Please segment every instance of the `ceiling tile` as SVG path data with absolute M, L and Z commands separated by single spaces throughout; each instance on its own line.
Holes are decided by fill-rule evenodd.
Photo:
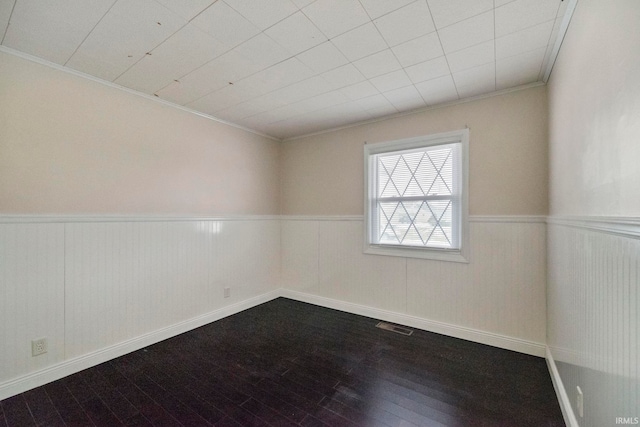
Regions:
M 256 69 L 264 69 L 277 63 L 291 56 L 288 51 L 263 33 L 261 33 L 247 41 L 236 47 L 234 50 L 253 62 Z
M 312 75 L 312 71 L 296 58 L 290 58 L 239 81 L 236 85 L 248 90 L 255 97 L 265 94 L 277 89 L 296 83 L 309 77 Z
M 495 9 L 495 37 L 500 37 L 529 27 L 538 24 L 555 19 L 560 4 L 560 0 L 517 0 Z
M 291 109 L 287 106 L 282 107 L 270 110 L 269 110 L 249 117 L 245 120 L 253 125 L 260 124 L 267 124 L 276 122 L 288 119 L 297 115 L 301 114 L 302 112 Z
M 12 15 L 11 8 L 14 2 L 3 0 L 0 9 L 0 25 L 4 38 L 3 45 L 37 56 L 58 64 L 65 64 L 74 52 L 94 27 L 103 17 L 115 2 L 115 0 L 102 1 L 98 0 L 64 0 L 53 2 L 44 2 L 37 0 L 25 0 L 16 2 Z M 11 25 L 5 26 L 11 14 Z
M 328 37 L 332 38 L 337 36 L 370 21 L 369 17 L 358 0 L 322 0 L 313 3 L 303 9 L 304 14 Z
M 242 43 L 259 33 L 260 29 L 254 25 L 239 13 L 225 3 L 224 1 L 218 0 L 191 21 L 197 27 L 213 36 L 229 48 L 236 46 Z
M 380 108 L 389 108 L 391 104 L 382 94 L 378 94 L 368 97 L 364 98 L 354 101 L 355 104 L 360 106 L 363 110 L 368 110 Z M 394 110 L 395 113 L 395 107 Z
M 453 74 L 454 81 L 457 87 L 466 86 L 471 86 L 480 83 L 484 83 L 489 80 L 495 81 L 495 63 L 489 63 L 462 71 L 454 73 Z
M 256 115 L 251 116 L 247 119 L 254 123 L 259 123 L 268 124 L 290 119 L 297 116 L 298 117 L 301 115 L 306 113 L 307 111 L 301 108 L 295 104 L 291 104 L 271 110 L 265 111 Z
M 436 26 L 439 29 L 472 17 L 482 13 L 494 9 L 493 0 L 458 0 L 454 1 L 448 0 L 427 0 Z
M 291 104 L 300 100 L 328 92 L 332 90 L 332 86 L 321 76 L 315 76 L 285 87 L 263 96 L 272 98 L 285 105 Z
M 15 4 L 15 0 L 8 0 L 0 2 L 0 42 L 5 34 L 11 14 Z
M 226 109 L 215 112 L 215 117 L 219 119 L 227 121 L 233 123 L 238 123 L 241 119 L 245 118 L 248 111 L 248 107 L 244 103 Z
M 398 111 L 407 111 L 422 107 L 426 105 L 422 97 L 415 87 L 412 85 L 386 92 L 383 94 Z
M 372 118 L 379 118 L 387 116 L 398 113 L 397 109 L 390 103 L 386 104 L 388 105 L 373 108 L 371 109 L 364 109 Z
M 362 73 L 365 77 L 370 78 L 403 68 L 396 59 L 394 53 L 389 49 L 387 49 L 382 51 L 361 59 L 353 63 Z
M 272 111 L 285 105 L 267 95 L 244 102 L 220 111 L 216 112 L 216 116 L 224 118 L 228 120 L 238 120 L 256 115 L 268 111 Z
M 254 95 L 252 93 L 236 85 L 232 86 L 230 85 L 200 98 L 186 105 L 188 107 L 211 115 L 215 115 L 215 112 L 220 111 L 248 100 Z
M 416 1 L 395 11 L 376 19 L 374 22 L 379 31 L 390 46 L 395 46 L 402 43 L 435 31 L 430 12 L 426 2 L 422 1 Z
M 186 21 L 153 0 L 141 0 L 133 2 L 125 0 L 119 0 L 96 26 L 69 60 L 66 65 L 70 67 L 107 80 L 112 81 L 183 26 Z
M 364 76 L 351 64 L 348 64 L 326 72 L 322 74 L 322 77 L 331 85 L 333 89 L 337 89 L 357 83 L 365 80 Z
M 413 84 L 407 76 L 404 70 L 398 70 L 393 72 L 380 76 L 370 79 L 370 81 L 379 91 L 384 92 L 403 87 Z
M 265 31 L 264 33 L 286 49 L 290 54 L 295 55 L 327 41 L 327 39 L 321 31 L 301 12 L 297 12 L 281 21 Z
M 495 62 L 494 45 L 494 41 L 488 41 L 447 55 L 447 60 L 453 73 L 481 65 Z
M 520 31 L 515 32 L 499 38 L 495 40 L 496 56 L 499 60 L 505 58 L 523 53 L 543 47 L 549 44 L 554 21 L 552 20 Z
M 392 48 L 392 50 L 400 63 L 405 67 L 409 66 L 442 56 L 443 52 L 438 34 L 435 32 L 403 43 Z
M 515 1 L 517 0 L 494 0 L 495 5 L 493 6 L 496 8 L 508 3 L 510 3 Z
M 296 57 L 311 69 L 316 72 L 319 73 L 336 68 L 349 62 L 341 52 L 330 42 L 326 42 L 300 54 Z
M 350 101 L 344 94 L 339 91 L 334 91 L 326 93 L 292 104 L 301 112 L 311 112 L 341 104 Z
M 515 56 L 503 59 L 497 60 L 496 65 L 496 81 L 498 90 L 506 88 L 534 82 L 538 80 L 544 58 L 546 47 Z
M 124 86 L 147 93 L 152 94 L 166 86 L 176 79 L 180 78 L 198 68 L 223 52 L 221 44 L 211 36 L 192 25 L 188 24 L 155 49 L 118 78 L 115 82 Z
M 420 93 L 428 106 L 451 101 L 458 99 L 458 95 L 451 75 L 447 75 L 439 78 L 421 82 L 415 85 L 416 88 Z
M 201 12 L 215 2 L 217 0 L 156 0 L 156 1 L 183 18 L 187 20 L 191 20 Z
M 317 0 L 292 0 L 292 1 L 297 7 L 301 9 L 316 1 Z
M 356 100 L 367 97 L 379 94 L 379 91 L 368 81 L 364 81 L 359 83 L 342 88 L 340 91 L 345 94 L 348 98 L 352 100 Z
M 410 3 L 415 0 L 395 0 L 391 1 L 387 0 L 360 0 L 362 5 L 366 10 L 371 19 L 375 19 L 381 16 L 393 11 Z
M 223 0 L 230 6 L 259 28 L 263 30 L 271 26 L 292 14 L 298 11 L 298 7 L 289 0 L 262 0 L 258 1 L 252 0 Z
M 494 39 L 494 20 L 493 11 L 476 16 L 449 26 L 438 31 L 445 53 L 451 53 L 482 42 Z
M 423 81 L 430 80 L 450 74 L 450 69 L 445 57 L 443 56 L 406 68 L 405 71 L 413 83 L 418 83 Z
M 371 118 L 370 114 L 363 110 L 357 103 L 352 101 L 332 107 L 330 111 L 332 111 L 335 115 L 334 119 L 336 126 L 340 125 L 344 125 L 364 120 Z
M 490 63 L 452 74 L 457 88 L 458 95 L 462 98 L 474 96 L 490 92 L 495 91 L 495 81 L 496 77 L 495 68 L 495 63 Z
M 376 28 L 371 22 L 339 36 L 334 38 L 332 42 L 351 62 L 387 48 L 387 44 L 380 35 Z
M 182 105 L 184 105 L 201 97 L 211 92 L 222 88 L 247 76 L 259 71 L 259 67 L 255 62 L 244 56 L 234 50 L 226 53 L 183 77 L 179 79 L 179 82 L 171 82 L 168 86 L 157 92 L 160 97 Z

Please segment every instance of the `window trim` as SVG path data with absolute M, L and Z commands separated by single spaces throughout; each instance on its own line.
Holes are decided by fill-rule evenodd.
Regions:
M 469 128 L 454 131 L 365 145 L 364 152 L 364 253 L 368 254 L 437 260 L 444 261 L 469 263 L 469 223 L 468 219 L 469 167 Z M 407 150 L 451 143 L 461 143 L 462 191 L 460 203 L 460 249 L 449 249 L 378 244 L 371 243 L 371 214 L 370 210 L 372 201 L 375 197 L 375 188 L 370 184 L 376 180 L 373 175 L 375 170 L 370 164 L 373 155 L 394 151 Z

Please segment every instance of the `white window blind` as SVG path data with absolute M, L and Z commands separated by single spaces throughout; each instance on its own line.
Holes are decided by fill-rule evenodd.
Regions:
M 433 136 L 373 145 L 365 149 L 368 195 L 366 200 L 368 245 L 381 248 L 424 249 L 460 253 L 463 245 L 463 223 L 466 218 L 465 151 L 465 133 L 459 133 Z

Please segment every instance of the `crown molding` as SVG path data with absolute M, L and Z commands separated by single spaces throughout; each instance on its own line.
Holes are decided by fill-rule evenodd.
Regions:
M 554 45 L 543 76 L 542 80 L 545 84 L 549 79 L 551 74 L 560 50 L 562 44 L 567 32 L 569 25 L 578 2 L 578 0 L 568 0 L 568 4 Z
M 0 45 L 0 52 L 7 54 L 72 75 L 78 77 L 139 97 L 166 106 L 173 108 L 213 121 L 238 129 L 279 142 L 282 140 L 272 136 L 204 113 L 189 108 L 163 99 L 158 97 L 134 90 L 117 84 L 67 67 L 17 50 Z
M 423 107 L 416 109 L 378 118 L 361 121 L 350 124 L 288 138 L 283 138 L 281 142 L 289 142 L 346 129 L 380 122 L 410 115 L 418 114 L 433 110 L 449 107 L 507 94 L 546 85 L 546 83 L 541 81 L 535 82 L 501 90 L 448 102 L 431 106 Z

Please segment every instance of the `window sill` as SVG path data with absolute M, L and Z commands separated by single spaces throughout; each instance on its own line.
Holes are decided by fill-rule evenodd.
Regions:
M 454 250 L 432 249 L 405 247 L 392 246 L 374 245 L 366 245 L 364 249 L 364 253 L 367 254 L 389 256 L 395 256 L 409 258 L 413 258 L 434 260 L 450 262 L 469 263 L 468 254 L 466 254 L 464 250 Z

